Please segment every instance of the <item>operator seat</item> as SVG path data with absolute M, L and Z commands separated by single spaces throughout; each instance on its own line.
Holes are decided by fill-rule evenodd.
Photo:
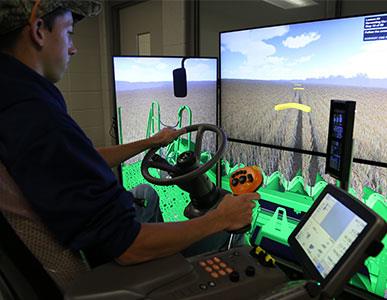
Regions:
M 30 251 L 37 260 L 62 291 L 79 275 L 84 272 L 88 271 L 88 267 L 81 259 L 79 254 L 65 248 L 59 244 L 53 235 L 32 210 L 29 204 L 1 161 L 0 162 L 0 217 L 4 216 L 0 223 L 0 246 L 3 244 L 1 248 L 15 241 L 4 240 L 4 233 L 7 233 L 8 223 L 17 235 L 10 238 L 12 234 L 8 234 L 8 239 L 16 240 L 18 235 L 20 239 L 29 250 L 25 251 L 23 256 Z M 23 248 L 23 244 L 19 242 L 19 248 Z M 16 261 L 24 259 L 24 257 L 20 257 Z M 18 248 L 14 251 L 21 253 Z

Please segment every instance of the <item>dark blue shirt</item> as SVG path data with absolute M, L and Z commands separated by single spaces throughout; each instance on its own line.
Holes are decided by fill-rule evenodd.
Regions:
M 135 214 L 132 194 L 122 188 L 107 164 L 94 148 L 91 142 L 80 128 L 68 114 L 63 97 L 55 85 L 17 60 L 5 54 L 0 54 L 0 159 L 21 190 L 33 209 L 53 233 L 62 245 L 73 250 L 83 250 L 93 265 L 101 264 L 121 255 L 131 244 L 140 230 L 140 224 L 134 220 Z

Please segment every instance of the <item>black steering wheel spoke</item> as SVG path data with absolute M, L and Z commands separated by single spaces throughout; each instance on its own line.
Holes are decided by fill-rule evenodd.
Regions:
M 152 168 L 159 169 L 159 170 L 168 172 L 170 174 L 174 174 L 178 171 L 176 167 L 168 163 L 168 161 L 159 155 L 157 154 L 153 154 L 150 159 L 145 163 L 144 167 L 148 168 L 146 169 Z
M 200 162 L 201 151 L 203 139 L 204 133 L 206 131 L 204 127 L 203 129 L 203 126 L 199 126 L 198 128 L 196 137 L 195 142 L 195 147 L 194 152 L 196 157 Z

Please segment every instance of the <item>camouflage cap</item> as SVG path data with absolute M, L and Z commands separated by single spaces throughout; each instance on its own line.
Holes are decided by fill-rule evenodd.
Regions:
M 102 5 L 100 0 L 36 0 L 0 0 L 0 35 L 2 35 L 27 25 L 31 16 L 34 6 L 36 6 L 36 17 L 42 17 L 58 8 L 63 8 L 68 9 L 72 12 L 82 17 L 95 16 L 101 11 Z M 37 1 L 39 3 L 35 5 Z

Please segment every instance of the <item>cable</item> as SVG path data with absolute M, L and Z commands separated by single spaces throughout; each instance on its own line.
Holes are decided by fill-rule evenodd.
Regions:
M 160 124 L 164 126 L 164 127 L 171 128 L 176 128 L 178 126 L 179 122 L 178 120 L 176 124 L 177 125 L 171 126 L 164 124 L 160 119 Z
M 234 235 L 235 234 L 231 233 L 227 248 L 226 250 L 227 250 L 231 249 L 232 243 L 234 236 Z
M 117 125 L 116 118 L 114 117 L 112 117 L 112 120 L 111 125 L 109 130 L 109 134 L 112 138 L 116 139 L 116 135 Z

